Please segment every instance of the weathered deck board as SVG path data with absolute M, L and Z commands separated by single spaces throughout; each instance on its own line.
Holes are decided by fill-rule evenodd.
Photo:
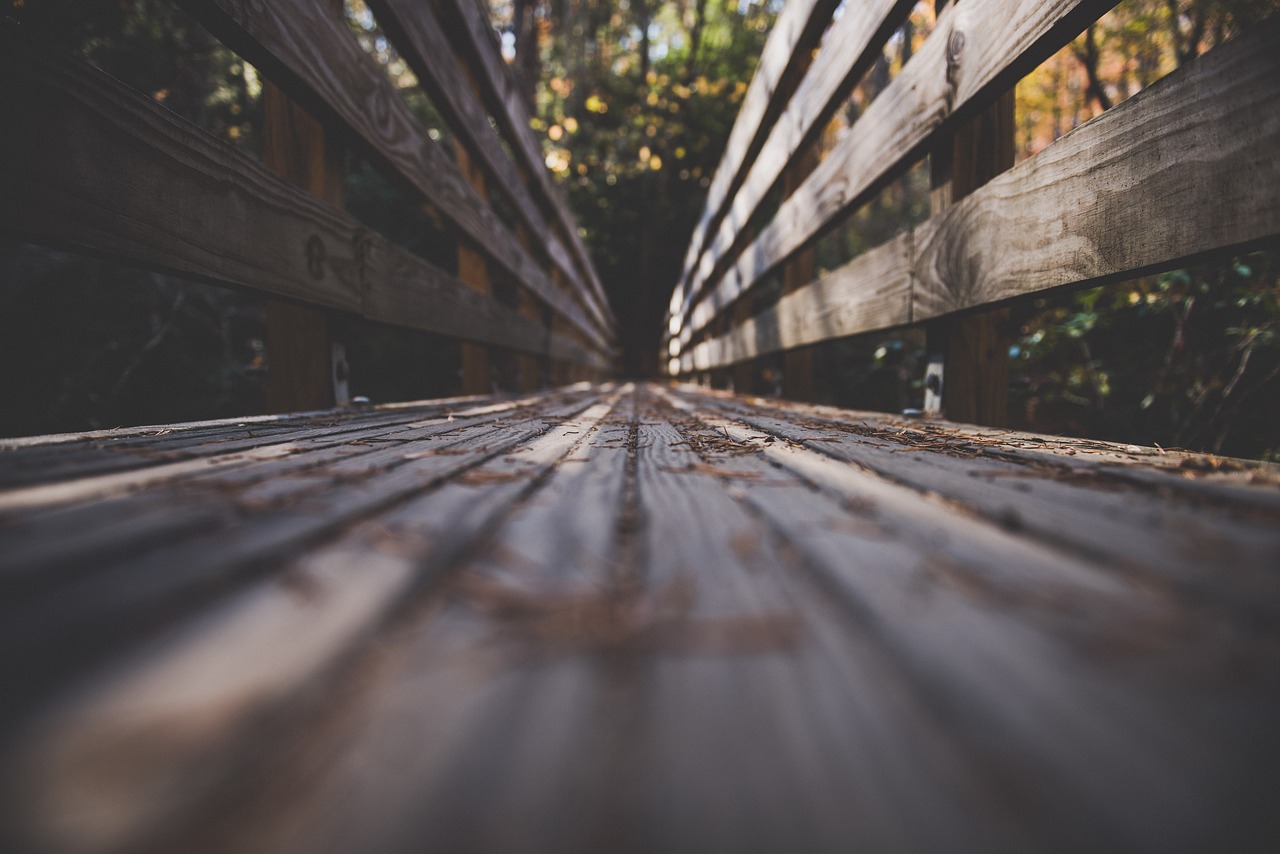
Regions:
M 406 407 L 0 443 L 0 646 L 7 689 L 0 715 L 0 844 L 15 851 L 389 851 L 446 850 L 1144 850 L 1274 850 L 1280 831 L 1270 811 L 1280 790 L 1280 473 L 1275 466 L 707 393 L 688 387 L 579 386 L 511 401 L 478 398 Z

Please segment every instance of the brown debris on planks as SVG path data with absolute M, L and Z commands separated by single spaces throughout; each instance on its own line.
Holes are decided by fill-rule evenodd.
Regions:
M 418 851 L 426 838 L 442 850 L 974 850 L 1076 849 L 1098 843 L 1137 849 L 1266 848 L 1277 840 L 1266 809 L 1280 791 L 1280 678 L 1280 499 L 1275 466 L 705 393 L 688 387 L 576 387 L 512 401 L 476 400 L 45 441 L 0 442 L 0 586 L 6 693 L 0 706 L 0 837 L 17 851 Z M 134 472 L 149 475 L 111 493 L 78 485 Z M 172 465 L 234 456 L 235 463 L 195 470 Z M 104 451 L 134 467 L 99 469 Z M 55 501 L 26 492 L 63 485 Z

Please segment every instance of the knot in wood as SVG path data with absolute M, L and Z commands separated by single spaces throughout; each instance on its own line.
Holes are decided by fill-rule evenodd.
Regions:
M 263 0 L 232 0 L 227 11 L 234 20 L 241 23 L 252 20 L 258 15 L 268 10 Z
M 946 60 L 946 79 L 948 84 L 952 89 L 956 86 L 961 57 L 966 41 L 964 33 L 959 30 L 952 30 L 947 43 Z
M 323 241 L 318 235 L 312 235 L 308 240 L 306 246 L 307 267 L 310 274 L 313 278 L 318 280 L 324 277 L 324 266 L 327 255 Z

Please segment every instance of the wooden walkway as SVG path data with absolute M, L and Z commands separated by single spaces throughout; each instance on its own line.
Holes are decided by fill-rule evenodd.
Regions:
M 0 442 L 0 649 L 3 655 L 3 850 L 72 852 L 779 851 L 1273 850 L 1280 837 L 1280 474 L 1260 464 L 708 394 L 690 387 L 581 385 L 516 400 L 475 399 Z

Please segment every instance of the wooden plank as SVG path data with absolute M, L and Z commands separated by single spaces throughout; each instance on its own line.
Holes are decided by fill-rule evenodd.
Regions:
M 447 31 L 462 40 L 454 43 L 467 51 L 481 84 L 482 94 L 502 134 L 533 180 L 546 207 L 559 224 L 585 280 L 610 322 L 610 329 L 616 331 L 616 321 L 595 269 L 583 244 L 563 193 L 553 182 L 546 168 L 539 144 L 530 127 L 531 116 L 517 90 L 513 72 L 501 57 L 487 8 L 474 0 L 438 0 L 437 4 Z
M 811 348 L 790 349 L 783 355 L 781 396 L 795 400 L 810 400 L 814 398 L 813 352 Z M 784 296 L 795 292 L 810 282 L 815 276 L 815 251 L 811 248 L 796 254 L 782 267 L 782 290 Z M 818 149 L 815 141 L 788 166 L 782 178 L 784 199 L 791 195 L 819 163 Z
M 943 12 L 933 33 L 884 92 L 868 108 L 843 141 L 828 154 L 803 187 L 782 205 L 773 221 L 742 254 L 686 320 L 682 334 L 684 344 L 721 309 L 814 237 L 840 215 L 866 202 L 876 190 L 910 164 L 937 131 L 957 126 L 1014 84 L 1019 77 L 1052 54 L 1113 4 L 1104 0 L 1044 0 L 1016 3 L 1005 0 L 966 0 Z
M 1276 64 L 1268 52 L 1268 39 L 1275 39 L 1278 25 L 1273 20 L 1256 31 L 1220 47 L 1088 123 L 980 189 L 953 208 L 831 273 L 744 325 L 694 346 L 681 356 L 681 371 L 703 370 L 790 347 L 920 321 L 1058 287 L 1098 284 L 1184 263 L 1197 256 L 1246 245 L 1280 234 L 1280 202 L 1265 189 L 1280 183 L 1280 161 L 1272 144 L 1280 134 Z M 1201 115 L 1205 120 L 1187 123 L 1174 117 Z M 704 306 L 719 306 L 715 294 Z
M 337 402 L 333 375 L 332 348 L 328 319 L 322 309 L 275 300 L 266 301 L 266 337 L 268 361 L 267 388 L 267 410 L 277 413 L 304 411 L 331 407 Z M 262 95 L 264 165 L 288 181 L 340 208 L 344 202 L 344 159 L 341 149 L 320 124 L 270 82 L 265 82 Z M 329 13 L 339 17 L 341 9 L 330 4 Z
M 982 791 L 970 768 L 962 768 L 928 712 L 905 691 L 899 673 L 877 658 L 824 592 L 807 585 L 787 543 L 774 536 L 746 496 L 811 492 L 797 478 L 767 468 L 737 466 L 736 448 L 695 409 L 680 411 L 651 391 L 642 405 L 637 477 L 644 504 L 645 579 L 653 597 L 667 598 L 680 608 L 671 619 L 672 652 L 653 660 L 635 703 L 647 713 L 633 726 L 634 760 L 619 776 L 638 780 L 633 806 L 625 813 L 657 851 L 877 849 L 899 845 L 909 849 L 966 848 L 965 809 L 949 794 Z M 905 780 L 918 774 L 950 780 L 913 803 L 884 797 L 894 778 Z M 906 821 L 904 811 L 916 810 L 928 820 Z
M 1131 461 L 1120 464 L 1082 446 L 1051 461 L 1041 452 L 1045 438 L 994 430 L 982 437 L 947 422 L 907 423 L 871 412 L 855 423 L 847 412 L 774 403 L 749 407 L 684 391 L 680 396 L 705 413 L 713 413 L 915 490 L 921 498 L 981 517 L 985 523 L 1045 543 L 1077 558 L 1096 563 L 1172 601 L 1197 603 L 1207 619 L 1240 619 L 1269 625 L 1280 622 L 1280 579 L 1275 578 L 1275 536 L 1266 520 L 1280 521 L 1280 480 L 1266 487 L 1266 473 L 1260 473 L 1251 489 L 1249 475 L 1239 471 L 1234 480 L 1238 490 L 1209 501 L 1176 460 L 1159 467 Z M 1206 556 L 1216 552 L 1230 555 L 1229 565 L 1209 574 L 1203 572 Z M 1148 476 L 1142 480 L 1130 479 L 1139 470 Z
M 783 442 L 761 443 L 751 430 L 725 425 L 720 433 L 728 443 L 762 445 L 763 462 L 751 455 L 734 455 L 718 466 L 761 476 L 775 463 L 804 477 L 810 489 L 764 488 L 744 490 L 745 499 L 762 515 L 762 523 L 795 545 L 806 571 L 815 573 L 934 709 L 945 710 L 950 738 L 983 767 L 1028 798 L 1002 814 L 1014 822 L 1006 829 L 1057 842 L 1099 834 L 1139 847 L 1173 844 L 1164 820 L 1172 812 L 1202 811 L 1178 832 L 1209 839 L 1208 823 L 1228 828 L 1248 818 L 1228 797 L 1208 805 L 1192 780 L 1206 781 L 1218 774 L 1258 775 L 1257 784 L 1273 791 L 1276 775 L 1246 760 L 1252 739 L 1264 738 L 1272 751 L 1276 742 L 1264 733 L 1276 686 L 1266 677 L 1249 679 L 1249 697 L 1210 724 L 1203 715 L 1199 693 L 1186 685 L 1196 671 L 1177 642 L 1156 642 L 1168 620 L 1188 627 L 1202 618 L 1194 601 L 1170 602 L 1160 594 L 1135 587 L 1091 562 L 1073 559 L 1015 533 L 974 524 L 968 517 L 892 489 L 849 466 L 831 466 L 822 456 Z M 1141 637 L 1143 673 L 1160 673 L 1138 689 L 1126 671 L 1100 668 L 1091 644 L 1129 630 Z M 853 525 L 818 507 L 813 487 L 863 511 Z M 1250 646 L 1196 644 L 1221 665 Z M 1183 739 L 1195 731 L 1218 745 L 1206 752 Z M 1231 723 L 1236 713 L 1253 734 L 1247 736 Z M 997 810 L 986 829 L 1002 829 Z M 1121 743 L 1134 752 L 1123 758 L 1114 752 Z M 722 425 L 703 416 L 712 432 Z M 1057 737 L 1043 737 L 1046 725 Z
M 932 353 L 946 352 L 942 370 L 941 407 L 948 418 L 954 421 L 1005 427 L 1008 419 L 1009 349 L 1012 342 L 1011 321 L 1007 307 L 935 322 L 927 326 L 928 350 Z M 1015 92 L 1010 90 L 965 126 L 958 129 L 946 144 L 950 148 L 945 157 L 950 186 L 945 194 L 935 191 L 931 197 L 936 214 L 972 193 L 996 175 L 1013 167 L 1015 158 Z
M 500 404 L 477 407 L 450 404 L 377 413 L 370 417 L 350 411 L 330 412 L 325 417 L 274 430 L 233 430 L 206 437 L 184 437 L 181 432 L 101 443 L 79 443 L 69 448 L 62 444 L 11 449 L 5 454 L 0 486 L 6 490 L 0 498 L 0 513 L 124 494 L 189 473 L 197 474 L 225 467 L 238 468 L 256 459 L 296 458 L 300 452 L 313 449 L 312 443 L 361 445 L 367 441 L 383 441 L 398 430 L 418 427 L 456 415 L 461 417 L 515 411 L 531 398 L 518 398 Z
M 364 413 L 352 415 L 350 409 L 267 415 L 256 415 L 157 425 L 145 425 L 11 438 L 0 438 L 0 453 L 7 453 L 26 448 L 44 448 L 87 440 L 96 443 L 99 439 L 111 443 L 142 440 L 174 434 L 197 439 L 204 436 L 213 437 L 226 430 L 288 430 L 289 426 L 314 422 L 319 415 L 333 415 L 340 410 L 355 419 L 385 417 L 389 413 L 452 407 L 479 400 L 479 396 L 457 396 L 446 398 L 434 398 L 428 401 L 413 401 L 378 404 L 371 407 Z
M 911 234 L 907 233 L 859 256 L 836 270 L 781 298 L 777 304 L 729 330 L 725 335 L 701 341 L 681 356 L 681 372 L 686 373 L 719 367 L 743 360 L 873 330 L 911 323 Z
M 701 295 L 704 285 L 712 276 L 721 259 L 732 254 L 734 246 L 743 242 L 742 226 L 750 220 L 764 199 L 780 180 L 790 164 L 815 143 L 831 118 L 873 62 L 882 55 L 884 46 L 906 18 L 915 4 L 910 0 L 876 0 L 848 7 L 827 33 L 817 57 L 792 96 L 736 192 L 726 203 L 727 208 L 717 232 L 704 248 L 701 261 L 690 273 L 682 313 Z
M 609 341 L 570 297 L 559 290 L 484 201 L 465 181 L 448 155 L 428 137 L 383 70 L 360 47 L 343 22 L 312 14 L 310 0 L 282 0 L 268 4 L 244 3 L 233 0 L 184 0 L 184 4 L 218 37 L 264 72 L 316 116 L 347 129 L 367 150 L 374 162 L 388 167 L 427 200 L 448 221 L 474 241 L 490 257 L 586 334 L 595 347 L 604 349 Z
M 23 165 L 6 179 L 6 190 L 0 197 L 0 223 L 7 233 L 33 241 L 77 248 L 203 281 L 241 286 L 390 323 L 540 353 L 548 346 L 544 330 L 507 308 L 470 291 L 443 272 L 370 232 L 342 211 L 294 187 L 250 159 L 104 75 L 85 66 L 57 62 L 0 27 L 5 48 L 0 61 L 11 84 L 2 95 L 4 109 L 15 118 L 15 130 L 3 137 L 5 161 Z M 563 339 L 551 343 L 560 358 L 604 364 L 601 357 Z
M 1272 20 L 1215 49 L 1081 127 L 916 229 L 915 292 L 916 320 L 1065 285 L 1097 284 L 1179 264 L 1201 253 L 1238 246 L 1280 234 L 1280 197 L 1271 189 L 1280 184 L 1280 159 L 1275 151 L 1280 132 L 1280 62 L 1272 49 L 1280 32 L 1280 20 Z
M 492 344 L 527 353 L 543 354 L 572 363 L 583 362 L 606 371 L 611 362 L 592 345 L 584 345 L 566 335 L 548 333 L 544 325 L 530 320 L 492 298 L 475 292 L 405 250 L 387 241 L 372 238 L 364 231 L 361 260 L 366 278 L 373 283 L 385 282 L 385 286 L 373 286 L 365 293 L 364 315 L 370 319 L 432 331 L 466 340 Z
M 209 473 L 202 493 L 186 477 L 137 496 L 64 508 L 66 528 L 87 550 L 77 571 L 108 595 L 56 597 L 66 609 L 112 608 L 126 585 L 105 576 L 142 567 L 147 554 L 124 561 L 107 538 L 124 515 L 70 516 L 121 507 L 228 509 L 259 530 L 305 512 L 331 521 L 329 531 L 236 572 L 243 537 L 225 535 L 212 547 L 198 515 L 151 543 L 167 576 L 222 550 L 232 577 L 177 610 L 148 605 L 119 622 L 138 642 L 96 648 L 84 668 L 14 670 L 0 719 L 0 835 L 23 851 L 419 851 L 424 838 L 445 850 L 606 851 L 629 839 L 641 850 L 1072 850 L 1088 848 L 1269 850 L 1276 836 L 1268 809 L 1280 791 L 1276 664 L 1279 470 L 1256 462 L 1220 474 L 1180 466 L 1212 459 L 799 405 L 647 386 L 587 388 L 525 400 L 425 411 L 424 423 L 368 424 L 333 445 L 317 434 L 297 456 Z M 1143 470 L 1159 481 L 1118 488 L 1045 466 L 1052 459 L 1079 470 Z M 0 632 L 34 617 L 6 594 Z M 351 506 L 415 482 L 411 492 L 366 513 Z M 50 592 L 90 589 L 52 572 L 34 580 Z M 1192 545 L 1196 517 L 1227 539 Z M 0 524 L 0 563 L 11 557 L 15 526 Z M 335 432 L 368 413 L 331 417 Z M 1215 483 L 1235 491 L 1211 498 L 1200 487 Z M 46 522 L 50 513 L 32 512 L 19 528 Z M 319 426 L 296 418 L 297 438 Z M 109 547 L 95 564 L 89 540 Z
M 315 484 L 316 475 L 362 476 L 399 464 L 410 442 L 433 454 L 460 457 L 479 450 L 479 442 L 492 436 L 484 428 L 520 422 L 528 417 L 530 399 L 493 406 L 460 408 L 455 413 L 393 425 L 362 426 L 350 417 L 321 430 L 300 430 L 278 442 L 269 442 L 238 453 L 210 447 L 200 459 L 105 476 L 88 476 L 55 489 L 29 488 L 0 493 L 9 530 L 4 536 L 5 556 L 0 565 L 0 586 L 7 596 L 20 596 L 83 574 L 87 570 L 100 571 L 156 547 L 169 548 L 172 540 L 236 526 L 235 515 L 244 508 L 259 512 L 289 503 L 290 497 Z M 542 412 L 556 412 L 547 397 L 537 400 Z
M 32 739 L 16 761 L 30 781 L 28 806 L 35 807 L 22 822 L 21 832 L 28 840 L 67 845 L 94 843 L 135 850 L 147 845 L 160 827 L 201 812 L 201 797 L 227 784 L 243 788 L 243 770 L 257 764 L 264 744 L 245 738 L 247 732 L 283 736 L 270 722 L 284 710 L 297 713 L 310 688 L 334 673 L 334 666 L 365 645 L 389 617 L 471 551 L 487 529 L 511 511 L 537 481 L 558 466 L 611 409 L 605 401 L 586 410 L 575 420 L 536 438 L 522 455 L 500 456 L 470 472 L 471 481 L 443 485 L 384 517 L 380 525 L 349 531 L 335 543 L 292 559 L 286 569 L 174 631 L 94 685 L 90 696 L 66 705 L 35 724 Z M 135 764 L 137 741 L 215 708 L 223 712 L 214 722 L 167 743 L 168 749 Z M 132 784 L 100 786 L 84 775 L 84 760 L 106 748 L 136 770 Z M 65 818 L 59 795 L 90 803 L 100 820 L 87 826 Z M 223 678 L 190 682 L 191 669 Z M 299 584 L 324 601 L 323 605 L 298 594 Z M 431 543 L 430 556 L 414 554 L 426 541 Z M 364 825 L 365 834 L 385 832 L 385 827 Z M 105 731 L 113 736 L 106 745 L 100 739 Z M 377 805 L 373 819 L 387 806 Z M 405 548 L 388 548 L 392 540 Z
M 485 423 L 432 426 L 435 442 L 413 445 L 411 436 L 367 453 L 343 454 L 327 448 L 319 452 L 323 466 L 231 471 L 224 478 L 176 482 L 172 490 L 164 489 L 174 506 L 225 505 L 227 494 L 234 494 L 239 510 L 215 529 L 201 528 L 177 541 L 156 543 L 140 553 L 120 555 L 111 562 L 78 562 L 68 553 L 55 568 L 41 571 L 42 586 L 14 588 L 4 601 L 2 666 L 23 688 L 0 701 L 0 720 L 8 721 L 40 701 L 51 687 L 113 651 L 141 642 L 159 627 L 250 581 L 295 553 L 431 490 L 448 479 L 505 454 L 524 459 L 516 449 L 590 405 L 581 390 L 576 395 L 552 397 L 553 404 L 513 423 L 494 418 Z
M 486 451 L 483 443 L 501 435 L 494 429 L 526 425 L 532 412 L 525 403 L 461 409 L 455 413 L 399 424 L 346 429 L 343 422 L 323 430 L 300 430 L 281 440 L 238 451 L 209 448 L 200 458 L 106 475 L 88 476 L 70 483 L 53 483 L 0 493 L 8 529 L 4 534 L 6 548 L 0 580 L 10 595 L 26 594 L 73 581 L 86 565 L 100 572 L 126 558 L 130 543 L 134 543 L 134 556 L 149 549 L 132 532 L 119 530 L 121 521 L 159 517 L 155 524 L 163 526 L 170 511 L 212 509 L 222 525 L 238 525 L 236 509 L 289 509 L 293 498 L 313 486 L 316 476 L 334 481 L 367 479 L 404 464 L 410 442 L 429 452 L 421 456 L 443 454 L 452 458 Z M 562 409 L 582 399 L 579 393 L 539 399 L 539 412 L 558 417 Z M 149 547 L 170 547 L 166 541 L 158 540 Z
M 681 298 L 690 292 L 690 277 L 694 272 L 708 234 L 718 225 L 776 121 L 794 92 L 838 4 L 829 0 L 793 0 L 784 5 L 775 21 L 739 110 L 708 192 L 701 215 L 687 249 L 680 282 Z M 740 228 L 746 223 L 743 219 L 735 227 Z
M 463 343 L 461 347 L 461 391 L 465 394 L 484 394 L 494 392 L 497 387 L 495 369 L 490 349 L 482 345 Z M 459 243 L 457 250 L 458 279 L 480 294 L 493 297 L 493 289 L 487 264 L 483 255 L 464 243 Z M 482 198 L 486 195 L 486 177 L 471 156 L 465 144 L 458 140 L 455 149 L 455 156 L 460 172 Z
M 330 325 L 323 309 L 269 299 L 265 310 L 266 346 L 268 361 L 267 390 L 267 411 L 277 413 L 304 411 L 333 406 L 335 402 L 334 373 Z
M 478 82 L 460 66 L 447 34 L 431 5 L 407 0 L 373 0 L 370 5 L 379 22 L 414 70 L 435 106 L 454 130 L 459 133 L 498 191 L 509 199 L 524 226 L 533 236 L 537 246 L 544 247 L 550 257 L 569 277 L 575 295 L 603 329 L 609 329 L 611 321 L 607 319 L 587 284 L 578 282 L 578 274 L 559 237 L 550 231 L 548 222 L 536 205 L 518 169 L 502 148 L 477 90 Z M 484 197 L 484 191 L 478 188 L 479 196 Z M 468 92 L 476 92 L 476 97 L 468 96 Z
M 789 831 L 803 850 L 816 850 L 813 840 L 901 841 L 904 813 L 918 809 L 934 818 L 912 823 L 912 840 L 950 828 L 939 816 L 965 818 L 950 802 L 981 790 L 965 772 L 954 777 L 939 756 L 947 751 L 939 728 L 921 724 L 918 704 L 883 701 L 901 686 L 864 645 L 851 655 L 851 640 L 825 596 L 789 601 L 791 574 L 772 570 L 767 547 L 754 557 L 708 528 L 686 528 L 674 508 L 663 514 L 662 530 L 679 527 L 680 537 L 664 540 L 657 529 L 644 534 L 658 579 L 609 562 L 612 525 L 582 525 L 582 515 L 602 524 L 627 499 L 625 461 L 635 460 L 638 484 L 655 484 L 701 518 L 716 519 L 727 504 L 748 533 L 754 521 L 712 479 L 662 468 L 691 456 L 659 440 L 679 437 L 670 424 L 643 424 L 661 416 L 643 403 L 606 453 L 619 457 L 593 477 L 587 473 L 610 460 L 592 448 L 585 460 L 574 451 L 501 529 L 494 550 L 410 617 L 409 626 L 380 643 L 387 666 L 375 672 L 355 718 L 329 753 L 296 725 L 283 735 L 297 747 L 267 771 L 271 782 L 240 778 L 235 823 L 193 824 L 211 846 L 258 852 L 283 837 L 305 851 L 334 840 L 322 822 L 297 820 L 304 815 L 341 814 L 341 846 L 361 850 L 409 850 L 424 837 L 450 850 L 504 848 L 597 851 L 620 838 L 644 839 L 660 850 L 741 850 Z M 906 758 L 954 783 L 880 813 L 887 771 Z M 778 643 L 767 630 L 759 641 L 750 633 L 777 603 L 826 609 L 821 615 L 805 611 L 806 626 L 821 643 Z M 676 542 L 696 595 L 690 603 L 667 583 L 674 569 L 661 556 Z M 548 527 L 576 529 L 591 549 L 553 549 Z M 579 515 L 559 503 L 597 484 L 592 512 Z M 697 481 L 704 479 L 715 506 L 702 507 Z M 411 514 L 416 525 L 438 515 L 425 510 Z M 394 757 L 392 774 L 371 757 Z M 886 729 L 903 735 L 884 747 Z M 309 766 L 319 747 L 326 759 Z M 354 787 L 370 796 L 351 799 Z
M 533 392 L 545 387 L 545 360 L 533 355 L 526 355 L 517 356 L 517 363 L 519 375 L 519 390 L 523 392 Z M 541 324 L 543 320 L 541 308 L 531 294 L 521 288 L 517 295 L 517 310 L 521 315 L 534 322 Z

